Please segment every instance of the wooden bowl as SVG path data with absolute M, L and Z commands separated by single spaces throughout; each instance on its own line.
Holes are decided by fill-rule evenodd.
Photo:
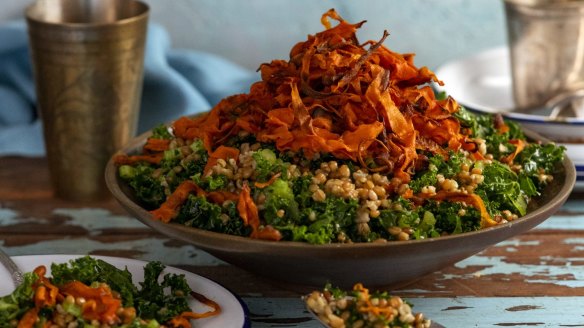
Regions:
M 169 237 L 189 243 L 224 261 L 254 273 L 274 279 L 300 285 L 321 287 L 328 282 L 343 288 L 350 288 L 355 282 L 360 282 L 367 286 L 381 286 L 392 288 L 406 284 L 473 255 L 492 245 L 529 230 L 541 223 L 557 211 L 567 199 L 574 185 L 576 178 L 575 167 L 567 156 L 561 164 L 560 172 L 546 188 L 541 196 L 531 202 L 527 215 L 511 222 L 473 232 L 430 239 L 374 243 L 335 244 L 315 245 L 309 243 L 284 241 L 276 242 L 265 241 L 213 232 L 171 223 L 167 224 L 152 219 L 150 213 L 138 203 L 130 188 L 117 174 L 117 168 L 111 159 L 107 165 L 105 175 L 107 186 L 120 204 L 132 215 L 153 229 Z M 135 139 L 121 151 L 127 154 L 138 154 L 150 133 L 145 133 Z M 534 133 L 525 133 L 533 137 Z

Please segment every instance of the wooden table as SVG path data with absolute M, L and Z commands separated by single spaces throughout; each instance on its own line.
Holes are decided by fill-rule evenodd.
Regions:
M 113 200 L 91 203 L 73 203 L 54 198 L 50 186 L 45 158 L 0 157 L 0 240 L 9 255 L 59 254 L 84 254 L 126 257 L 149 261 L 156 260 L 211 278 L 241 296 L 248 308 L 253 327 L 319 327 L 305 310 L 299 297 L 311 290 L 304 288 L 295 288 L 264 279 L 227 264 L 190 245 L 170 239 L 150 229 L 131 217 Z M 429 317 L 447 327 L 584 327 L 584 194 L 573 193 L 561 211 L 534 230 L 498 244 L 474 256 L 424 278 L 393 293 L 406 298 L 414 304 L 414 311 L 424 313 Z

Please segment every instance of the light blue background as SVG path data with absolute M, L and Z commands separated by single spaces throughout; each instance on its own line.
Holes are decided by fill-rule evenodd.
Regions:
M 220 55 L 251 69 L 256 69 L 260 63 L 276 59 L 287 59 L 290 48 L 297 42 L 305 39 L 307 35 L 321 30 L 320 15 L 333 6 L 349 22 L 368 21 L 359 35 L 361 41 L 380 38 L 384 29 L 392 33 L 385 43 L 390 49 L 400 52 L 415 52 L 417 66 L 427 66 L 433 69 L 447 61 L 475 53 L 485 49 L 506 44 L 506 30 L 502 0 L 312 0 L 143 0 L 150 4 L 152 21 L 160 23 L 169 31 L 174 47 L 201 50 Z M 22 17 L 23 8 L 33 1 L 17 0 L 0 0 L 0 22 Z

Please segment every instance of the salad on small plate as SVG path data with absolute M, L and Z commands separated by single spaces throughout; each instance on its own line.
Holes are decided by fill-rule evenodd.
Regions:
M 37 328 L 37 327 L 138 328 L 191 327 L 191 323 L 196 327 L 244 327 L 248 325 L 245 312 L 237 297 L 214 282 L 202 277 L 177 269 L 165 266 L 159 262 L 147 262 L 110 257 L 101 257 L 57 255 L 55 256 L 28 256 L 14 257 L 14 260 L 25 273 L 23 282 L 15 290 L 10 286 L 0 286 L 0 312 L 0 327 Z M 0 269 L 0 279 L 7 280 L 9 274 Z

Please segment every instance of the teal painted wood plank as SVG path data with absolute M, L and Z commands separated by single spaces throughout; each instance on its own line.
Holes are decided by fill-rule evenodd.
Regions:
M 534 229 L 538 230 L 542 230 L 546 229 L 553 230 L 566 230 L 579 231 L 584 230 L 584 214 L 572 215 L 561 215 L 557 214 L 549 218 Z
M 486 327 L 513 327 L 517 328 L 550 327 L 584 327 L 584 297 L 504 297 L 482 298 L 460 297 L 458 298 L 411 298 L 407 300 L 414 304 L 413 312 L 422 312 L 429 318 L 446 327 L 452 328 Z M 319 327 L 317 323 L 304 308 L 304 304 L 300 299 L 280 298 L 256 298 L 244 297 L 243 299 L 249 309 L 253 327 L 298 327 L 302 328 Z
M 13 225 L 19 223 L 40 222 L 40 220 L 32 218 L 24 218 L 20 217 L 19 213 L 11 209 L 7 208 L 0 208 L 0 226 L 8 226 Z
M 90 253 L 123 250 L 134 252 L 136 255 L 131 257 L 139 260 L 150 261 L 157 260 L 169 265 L 182 265 L 209 266 L 226 265 L 224 262 L 193 246 L 188 245 L 178 246 L 168 246 L 170 239 L 160 238 L 144 238 L 137 240 L 130 240 L 115 242 L 104 242 L 83 238 L 69 238 L 60 240 L 49 240 L 27 245 L 12 247 L 3 246 L 6 252 L 12 256 L 23 255 L 48 254 L 88 254 Z
M 121 215 L 114 215 L 107 210 L 99 208 L 80 208 L 76 209 L 58 208 L 51 212 L 56 215 L 66 216 L 72 219 L 66 223 L 69 225 L 82 227 L 91 232 L 92 234 L 104 229 L 111 229 L 116 227 L 125 228 L 140 228 L 149 229 L 146 225 L 133 217 Z
M 567 200 L 563 206 L 562 205 L 561 211 L 563 211 L 576 214 L 584 214 L 584 200 L 580 199 L 571 199 Z
M 554 258 L 543 254 L 540 258 L 540 263 L 536 264 L 527 264 L 508 262 L 504 256 L 482 256 L 479 254 L 456 263 L 455 267 L 462 269 L 477 268 L 476 270 L 461 275 L 455 274 L 443 274 L 440 280 L 455 279 L 475 279 L 478 277 L 482 277 L 494 275 L 504 275 L 519 274 L 524 277 L 526 283 L 545 283 L 574 288 L 584 287 L 584 270 L 581 269 L 582 265 L 572 265 L 573 262 L 583 262 L 583 257 L 563 258 Z
M 83 208 L 79 209 L 55 209 L 51 214 L 69 217 L 67 225 L 82 228 L 90 233 L 88 237 L 53 240 L 46 240 L 41 242 L 13 247 L 4 246 L 7 252 L 12 256 L 21 255 L 48 254 L 86 254 L 97 251 L 127 250 L 135 253 L 134 258 L 147 261 L 158 260 L 169 265 L 193 265 L 208 266 L 225 265 L 226 263 L 193 246 L 173 243 L 171 238 L 161 237 L 152 237 L 135 240 L 126 240 L 102 242 L 99 237 L 103 230 L 124 229 L 149 228 L 136 219 L 126 216 L 115 215 L 104 209 L 98 208 Z M 24 223 L 46 223 L 47 219 L 30 218 L 32 217 L 23 218 L 16 212 L 9 209 L 0 209 L 0 226 L 6 226 Z

